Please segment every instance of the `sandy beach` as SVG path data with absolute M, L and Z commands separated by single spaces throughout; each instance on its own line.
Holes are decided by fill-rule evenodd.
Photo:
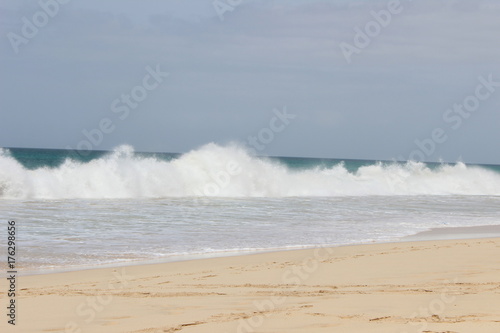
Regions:
M 18 277 L 17 326 L 8 325 L 5 316 L 0 325 L 2 332 L 285 332 L 372 332 L 483 333 L 500 331 L 500 238 L 405 242 L 289 251 L 149 265 L 141 265 Z M 6 308 L 6 279 L 2 279 L 1 290 L 2 308 Z
M 0 30 L 4 36 L 0 57 L 0 333 L 500 333 L 500 42 L 500 0 L 272 0 L 138 1 L 0 0 Z

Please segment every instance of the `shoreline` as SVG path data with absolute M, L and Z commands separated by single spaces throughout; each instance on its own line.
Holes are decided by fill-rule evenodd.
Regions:
M 493 238 L 500 237 L 500 225 L 481 225 L 483 226 L 459 227 L 448 227 L 432 228 L 428 230 L 420 232 L 416 234 L 404 237 L 403 239 L 406 239 L 410 241 L 417 240 L 444 240 L 448 239 L 452 240 L 465 239 Z
M 222 251 L 210 253 L 198 253 L 178 255 L 173 255 L 167 258 L 157 259 L 137 260 L 109 263 L 91 266 L 84 265 L 66 268 L 61 267 L 32 270 L 19 271 L 19 276 L 28 276 L 54 274 L 112 268 L 147 265 L 157 265 L 178 262 L 185 262 L 215 258 L 237 257 L 257 254 L 307 250 L 322 248 L 331 248 L 380 244 L 388 244 L 412 242 L 439 240 L 479 239 L 484 238 L 500 238 L 500 225 L 481 225 L 483 226 L 459 227 L 445 227 L 433 228 L 410 235 L 401 237 L 394 240 L 377 242 L 344 244 L 320 246 L 301 246 L 286 248 L 276 248 L 235 251 Z
M 19 277 L 19 320 L 16 329 L 27 333 L 44 331 L 65 332 L 184 332 L 306 332 L 419 332 L 499 332 L 500 317 L 491 310 L 500 307 L 500 266 L 496 258 L 500 244 L 500 238 L 482 238 L 480 239 L 398 242 L 273 252 L 165 263 L 96 269 Z M 0 300 L 5 298 L 6 282 L 0 282 Z M 0 322 L 1 332 L 15 332 L 3 322 Z

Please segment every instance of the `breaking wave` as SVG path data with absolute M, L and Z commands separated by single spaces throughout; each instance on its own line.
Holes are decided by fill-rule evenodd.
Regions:
M 420 162 L 396 163 L 374 163 L 351 172 L 341 163 L 332 167 L 316 167 L 303 170 L 290 169 L 278 160 L 254 157 L 241 147 L 233 146 L 224 147 L 213 144 L 209 144 L 169 161 L 153 157 L 137 156 L 131 146 L 121 146 L 103 157 L 86 162 L 69 159 L 56 168 L 40 168 L 30 171 L 10 155 L 9 151 L 0 149 L 0 198 L 9 199 L 124 198 L 155 198 L 200 196 L 245 197 L 326 196 L 401 195 L 500 195 L 500 173 L 477 166 L 469 166 L 462 163 L 451 165 L 444 164 L 434 168 Z

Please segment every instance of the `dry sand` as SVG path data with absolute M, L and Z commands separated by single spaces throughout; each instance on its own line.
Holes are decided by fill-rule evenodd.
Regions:
M 425 332 L 500 333 L 500 238 L 481 239 L 431 241 L 349 246 L 325 249 L 289 251 L 161 264 L 110 268 L 20 277 L 18 282 L 17 313 L 17 326 L 8 325 L 5 313 L 0 324 L 0 332 L 229 332 L 233 333 L 254 332 L 378 332 L 382 333 Z M 2 279 L 0 289 L 3 312 L 6 312 L 6 279 Z

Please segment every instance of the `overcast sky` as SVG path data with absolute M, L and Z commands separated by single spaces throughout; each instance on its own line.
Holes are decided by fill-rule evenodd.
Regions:
M 225 144 L 232 142 L 248 143 L 248 136 L 256 136 L 263 155 L 325 157 L 387 160 L 406 158 L 500 164 L 500 2 L 496 0 L 440 0 L 362 1 L 331 0 L 285 1 L 219 0 L 215 9 L 213 0 L 58 0 L 2 0 L 0 24 L 0 147 L 73 148 L 111 149 L 121 144 L 130 144 L 140 151 L 185 152 L 210 142 Z M 291 115 L 285 122 L 276 118 L 277 111 Z M 83 132 L 93 134 L 94 144 Z

